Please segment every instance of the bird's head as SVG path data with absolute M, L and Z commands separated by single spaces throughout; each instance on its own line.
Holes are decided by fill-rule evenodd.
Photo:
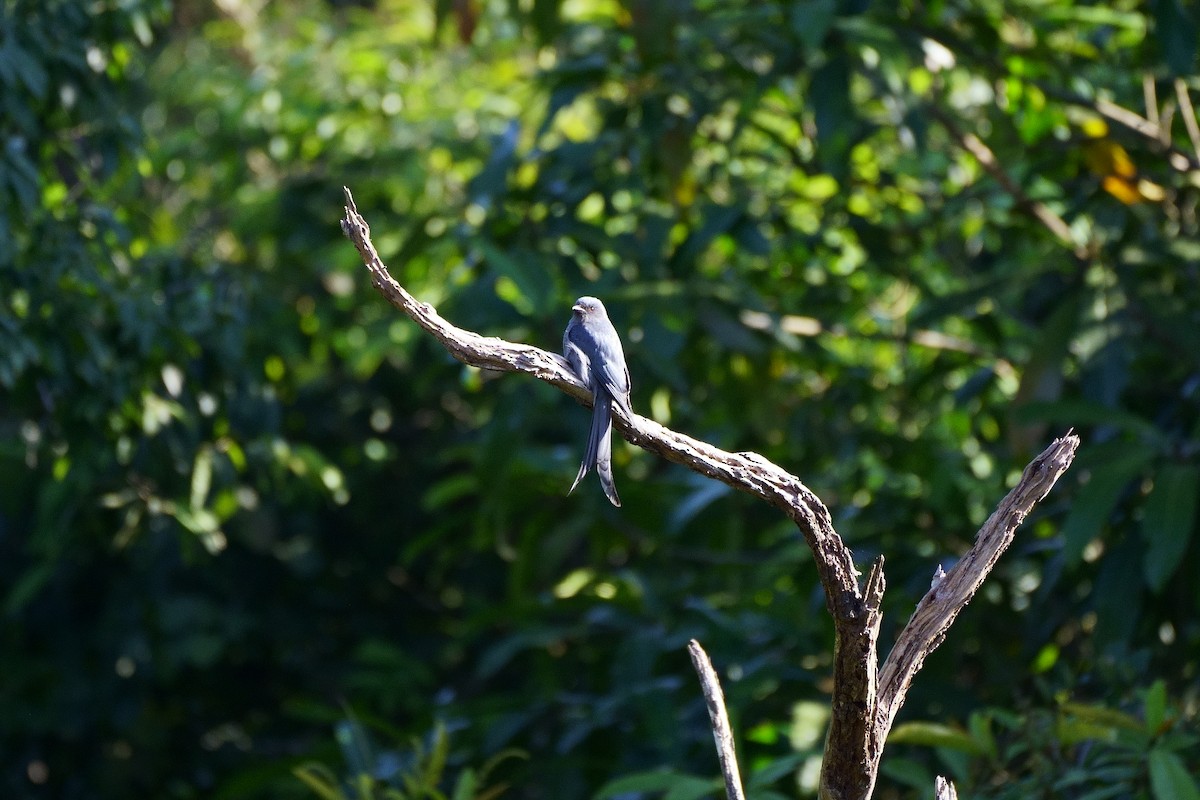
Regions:
M 583 320 L 590 318 L 602 318 L 606 316 L 604 307 L 600 300 L 594 297 L 586 296 L 578 298 L 572 309 L 573 313 L 576 318 Z

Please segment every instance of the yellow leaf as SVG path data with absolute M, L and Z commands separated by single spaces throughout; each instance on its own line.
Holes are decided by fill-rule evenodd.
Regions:
M 1132 183 L 1120 177 L 1109 175 L 1103 178 L 1102 185 L 1104 189 L 1123 203 L 1131 205 L 1141 202 L 1142 198 L 1136 186 Z
M 1086 143 L 1083 147 L 1083 152 L 1086 166 L 1095 174 L 1101 177 L 1114 175 L 1126 178 L 1133 178 L 1136 173 L 1136 168 L 1126 150 L 1111 139 L 1103 139 Z
M 1085 135 L 1091 138 L 1102 138 L 1108 134 L 1108 126 L 1102 118 L 1096 117 L 1086 120 L 1082 125 L 1082 130 Z

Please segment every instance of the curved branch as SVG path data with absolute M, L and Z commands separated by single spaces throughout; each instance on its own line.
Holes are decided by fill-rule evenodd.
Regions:
M 639 414 L 627 415 L 618 407 L 614 408 L 614 425 L 628 441 L 662 457 L 759 498 L 784 511 L 798 524 L 815 555 L 821 580 L 831 604 L 843 605 L 848 597 L 859 601 L 857 575 L 850 552 L 835 532 L 829 512 L 816 495 L 797 478 L 759 454 L 751 452 L 732 453 L 667 428 Z M 592 395 L 560 355 L 528 345 L 485 336 L 457 327 L 442 318 L 430 304 L 418 301 L 392 277 L 372 244 L 368 223 L 358 212 L 349 189 L 344 189 L 346 206 L 341 228 L 358 250 L 373 279 L 373 285 L 397 308 L 440 341 L 458 361 L 480 368 L 506 372 L 523 372 L 553 385 L 590 407 Z
M 878 675 L 877 641 L 882 617 L 881 602 L 885 585 L 882 556 L 873 563 L 865 585 L 860 586 L 852 554 L 835 531 L 829 511 L 816 495 L 795 476 L 755 452 L 727 452 L 614 405 L 614 425 L 628 441 L 662 457 L 766 501 L 794 521 L 814 555 L 814 561 L 835 626 L 832 711 L 822 767 L 820 797 L 841 800 L 865 800 L 873 791 L 884 740 L 912 680 L 927 655 L 938 645 L 958 612 L 966 605 L 1012 539 L 1014 530 L 1070 464 L 1080 440 L 1072 434 L 1058 440 L 1027 468 L 1020 481 L 981 530 L 974 548 L 923 598 Z M 341 222 L 343 232 L 354 243 L 377 288 L 394 306 L 440 341 L 454 357 L 465 364 L 489 370 L 526 373 L 555 386 L 590 407 L 591 394 L 562 356 L 533 346 L 480 335 L 449 323 L 430 305 L 417 300 L 392 278 L 370 239 L 369 226 L 357 210 L 349 189 L 345 189 L 345 215 Z

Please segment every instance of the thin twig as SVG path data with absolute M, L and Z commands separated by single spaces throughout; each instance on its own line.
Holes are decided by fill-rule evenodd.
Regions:
M 964 55 L 976 64 L 990 73 L 992 78 L 1008 80 L 1015 77 L 1034 86 L 1048 98 L 1091 111 L 1098 114 L 1107 120 L 1164 148 L 1166 152 L 1168 164 L 1179 173 L 1186 173 L 1200 168 L 1200 156 L 1194 158 L 1171 144 L 1169 133 L 1163 134 L 1169 126 L 1169 114 L 1163 113 L 1159 121 L 1142 117 L 1135 112 L 1107 99 L 1089 97 L 1062 87 L 1062 82 L 1040 81 L 1013 75 L 1004 61 L 996 56 L 994 51 L 982 49 L 969 39 L 953 36 L 948 30 L 924 25 L 910 20 L 909 28 L 945 47 L 957 56 Z
M 974 134 L 962 130 L 951 118 L 935 105 L 930 105 L 932 114 L 959 144 L 977 160 L 984 169 L 1016 202 L 1017 207 L 1026 212 L 1053 234 L 1060 242 L 1069 247 L 1077 258 L 1085 261 L 1089 256 L 1088 248 L 1076 241 L 1070 227 L 1065 220 L 1045 204 L 1030 197 L 1024 190 L 1003 168 L 990 148 Z
M 692 639 L 688 644 L 688 651 L 699 679 L 709 714 L 720 767 L 725 783 L 727 800 L 744 800 L 745 796 L 742 786 L 735 750 L 734 739 L 718 677 L 707 654 L 696 640 Z
M 996 372 L 1003 377 L 1015 379 L 1019 377 L 1012 363 L 991 353 L 980 346 L 965 339 L 936 330 L 920 329 L 908 333 L 892 334 L 884 332 L 868 332 L 852 331 L 842 324 L 826 325 L 814 317 L 799 315 L 774 316 L 757 310 L 745 309 L 739 313 L 739 322 L 752 329 L 763 331 L 777 330 L 790 335 L 802 337 L 826 336 L 859 340 L 889 342 L 897 345 L 926 347 L 930 349 L 957 352 L 988 361 Z
M 1187 86 L 1182 78 L 1175 78 L 1174 85 L 1183 121 L 1190 140 L 1198 161 L 1200 161 L 1200 128 Z
M 1112 122 L 1152 140 L 1161 141 L 1161 132 L 1159 124 L 1152 120 L 1145 118 L 1133 111 L 1104 98 L 1095 98 L 1090 104 L 1098 113 Z M 1063 99 L 1078 104 L 1087 104 L 1087 100 L 1068 91 L 1059 90 L 1055 92 Z
M 1146 109 L 1146 118 L 1154 127 L 1161 128 L 1161 123 L 1158 104 L 1155 80 L 1153 74 L 1146 71 L 1143 75 L 1143 90 L 1144 102 Z

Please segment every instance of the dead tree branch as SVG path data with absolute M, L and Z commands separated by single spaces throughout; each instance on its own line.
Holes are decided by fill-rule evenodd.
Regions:
M 1001 502 L 976 535 L 975 543 L 957 563 L 934 584 L 918 604 L 911 619 L 899 635 L 880 672 L 875 732 L 877 754 L 903 702 L 912 680 L 926 658 L 943 640 L 947 631 L 960 611 L 968 604 L 1014 538 L 1015 531 L 1037 503 L 1043 499 L 1072 462 L 1080 440 L 1071 432 L 1056 440 L 1027 466 L 1017 484 Z
M 734 745 L 734 738 L 718 677 L 707 654 L 695 639 L 688 642 L 688 651 L 700 681 L 710 718 L 721 771 L 725 782 L 727 800 L 746 800 L 741 781 Z
M 957 800 L 957 796 L 955 788 L 953 784 L 945 778 L 941 776 L 937 776 L 935 780 L 935 800 Z
M 1079 441 L 1073 434 L 1056 441 L 1026 469 L 1022 478 L 981 530 L 974 547 L 923 600 L 879 673 L 877 647 L 884 582 L 882 557 L 874 562 L 862 586 L 851 553 L 835 531 L 828 509 L 799 479 L 755 452 L 731 453 L 672 430 L 637 414 L 628 415 L 614 406 L 614 425 L 630 443 L 770 503 L 794 521 L 813 553 L 817 571 L 835 627 L 832 712 L 822 768 L 820 797 L 832 800 L 867 800 L 874 788 L 883 743 L 915 673 L 944 636 L 955 616 L 969 601 L 1012 538 L 1014 530 L 1070 464 Z M 527 345 L 484 336 L 457 327 L 442 318 L 431 305 L 418 301 L 393 279 L 373 245 L 368 224 L 358 212 L 347 188 L 342 231 L 354 243 L 378 290 L 397 308 L 437 339 L 460 362 L 483 369 L 526 373 L 551 384 L 589 406 L 592 397 L 561 356 Z

